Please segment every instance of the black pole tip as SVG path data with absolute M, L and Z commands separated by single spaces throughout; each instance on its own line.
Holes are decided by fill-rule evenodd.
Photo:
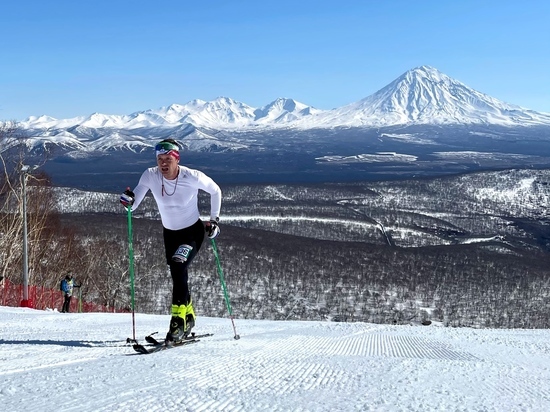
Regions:
M 235 340 L 239 340 L 240 338 L 240 337 L 237 333 L 234 337 Z

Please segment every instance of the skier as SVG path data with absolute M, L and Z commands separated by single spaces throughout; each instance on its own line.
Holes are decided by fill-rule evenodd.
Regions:
M 62 307 L 62 313 L 68 313 L 70 310 L 70 304 L 73 293 L 73 288 L 77 288 L 81 286 L 74 283 L 73 276 L 70 272 L 65 277 L 61 282 L 60 288 L 63 293 L 64 297 L 64 301 Z
M 128 188 L 121 196 L 120 201 L 126 208 L 131 206 L 132 211 L 136 209 L 150 190 L 157 204 L 162 223 L 166 260 L 169 267 L 173 284 L 170 326 L 165 341 L 167 345 L 182 342 L 194 326 L 196 318 L 188 285 L 188 267 L 200 249 L 206 233 L 209 238 L 215 238 L 220 232 L 218 225 L 221 202 L 221 191 L 218 185 L 203 172 L 179 165 L 180 156 L 178 143 L 172 139 L 165 139 L 155 146 L 157 166 L 149 168 L 142 174 L 138 184 L 133 191 Z M 210 220 L 205 224 L 201 221 L 198 206 L 198 189 L 207 192 L 210 196 Z

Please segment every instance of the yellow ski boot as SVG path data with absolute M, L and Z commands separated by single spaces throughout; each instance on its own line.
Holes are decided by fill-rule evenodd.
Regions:
M 187 336 L 185 332 L 188 326 L 186 321 L 187 309 L 188 305 L 175 305 L 173 304 L 171 308 L 171 314 L 170 327 L 166 337 L 166 343 L 167 345 L 180 343 Z

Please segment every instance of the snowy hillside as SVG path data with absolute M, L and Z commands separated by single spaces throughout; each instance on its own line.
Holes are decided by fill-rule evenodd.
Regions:
M 550 328 L 548 278 L 549 234 L 546 209 L 550 196 L 550 170 L 508 170 L 464 175 L 451 178 L 313 185 L 251 185 L 223 186 L 222 234 L 218 242 L 241 315 L 257 319 L 304 320 L 346 319 L 374 323 L 406 323 L 412 319 L 437 321 L 452 326 L 524 328 Z M 57 210 L 63 214 L 63 223 L 78 230 L 84 248 L 78 254 L 89 263 L 84 266 L 92 288 L 100 272 L 107 279 L 119 275 L 120 256 L 126 256 L 126 217 L 118 202 L 118 194 L 54 188 Z M 149 313 L 164 313 L 169 288 L 157 281 L 164 263 L 162 255 L 148 246 L 162 243 L 158 211 L 153 199 L 148 196 L 135 214 L 136 266 L 147 295 L 140 295 L 140 310 Z M 218 285 L 211 282 L 215 263 L 208 248 L 194 264 L 193 276 L 205 315 L 220 316 L 225 310 L 217 298 Z M 87 245 L 107 243 L 113 264 L 104 261 L 95 266 L 97 253 Z M 108 296 L 120 303 L 130 295 L 117 293 Z M 201 210 L 206 214 L 209 209 L 207 197 L 202 197 Z M 161 299 L 152 300 L 153 288 Z
M 46 412 L 81 411 L 346 411 L 545 411 L 550 409 L 550 332 L 546 330 L 480 330 L 423 326 L 395 326 L 355 323 L 235 320 L 241 340 L 234 340 L 230 319 L 199 317 L 197 331 L 215 333 L 196 344 L 151 355 L 137 355 L 125 341 L 132 336 L 131 314 L 62 314 L 55 311 L 37 311 L 29 309 L 0 307 L 0 403 L 4 412 L 38 410 Z M 168 316 L 136 314 L 137 338 L 143 342 L 144 335 L 154 331 L 165 332 Z

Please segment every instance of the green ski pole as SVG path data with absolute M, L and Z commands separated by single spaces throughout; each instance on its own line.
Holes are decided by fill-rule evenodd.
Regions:
M 136 339 L 135 316 L 135 301 L 134 278 L 134 260 L 133 243 L 132 222 L 132 218 L 131 205 L 127 206 L 128 230 L 128 240 L 129 262 L 130 289 L 131 295 L 132 322 L 133 337 L 132 339 L 128 338 L 127 341 L 129 343 L 137 343 Z
M 217 246 L 215 239 L 211 239 L 212 246 L 216 262 L 217 268 L 221 283 L 223 291 L 225 301 L 226 305 L 232 324 L 234 332 L 234 339 L 238 340 L 241 337 L 237 333 L 231 307 L 227 290 L 219 257 Z

